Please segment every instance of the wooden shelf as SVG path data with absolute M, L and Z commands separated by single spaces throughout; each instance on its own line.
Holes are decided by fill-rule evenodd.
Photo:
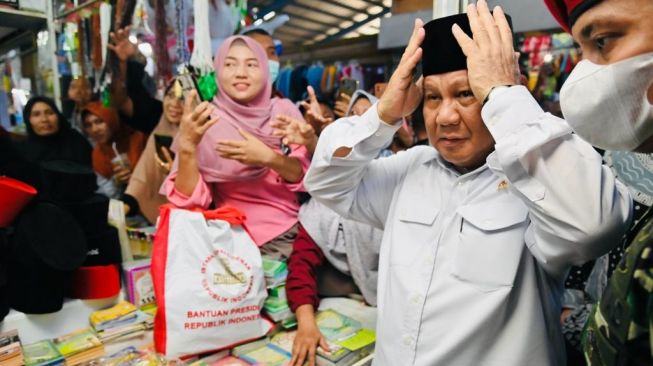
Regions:
M 21 29 L 40 29 L 45 27 L 47 18 L 46 14 L 42 13 L 0 7 L 0 26 L 3 27 Z

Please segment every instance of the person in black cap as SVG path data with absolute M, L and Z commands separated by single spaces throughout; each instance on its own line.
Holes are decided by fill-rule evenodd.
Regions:
M 417 19 L 411 38 L 382 98 L 362 116 L 344 118 L 328 126 L 322 133 L 311 166 L 303 182 L 313 197 L 348 218 L 364 222 L 384 230 L 379 262 L 377 337 L 374 365 L 564 365 L 565 355 L 559 319 L 562 284 L 569 266 L 603 255 L 622 234 L 630 218 L 631 202 L 627 189 L 617 180 L 591 146 L 573 134 L 566 122 L 543 111 L 524 86 L 519 86 L 510 24 L 499 7 L 491 14 L 484 0 L 464 14 L 435 20 L 425 25 Z M 423 98 L 423 114 L 431 146 L 418 146 L 384 159 L 373 159 L 400 126 L 401 118 L 411 114 Z M 453 36 L 452 28 L 465 34 L 482 51 L 467 59 Z M 480 64 L 493 81 L 494 91 L 477 87 Z M 494 48 L 486 49 L 478 38 L 483 36 L 498 40 Z M 413 74 L 421 59 L 424 78 L 414 82 Z M 465 42 L 466 52 L 473 45 Z

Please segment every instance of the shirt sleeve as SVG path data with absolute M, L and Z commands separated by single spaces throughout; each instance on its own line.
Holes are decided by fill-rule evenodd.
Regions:
M 290 308 L 294 313 L 299 306 L 307 304 L 311 304 L 316 310 L 319 304 L 319 300 L 317 288 L 317 270 L 324 262 L 325 258 L 322 251 L 306 231 L 300 223 L 297 236 L 293 243 L 293 250 L 288 262 L 288 275 L 286 281 L 286 292 Z
M 383 229 L 396 187 L 410 169 L 415 160 L 417 149 L 399 153 L 390 157 L 375 160 L 379 153 L 393 137 L 400 124 L 390 125 L 380 120 L 375 103 L 364 115 L 341 118 L 330 125 L 322 132 L 310 167 L 304 180 L 305 185 L 313 197 L 342 216 L 366 223 L 378 228 Z M 334 153 L 341 147 L 352 148 L 346 157 L 335 157 Z
M 513 191 L 525 202 L 529 209 L 531 223 L 526 234 L 526 242 L 530 251 L 549 273 L 561 279 L 570 265 L 578 265 L 608 252 L 619 240 L 630 220 L 632 204 L 627 188 L 617 180 L 608 167 L 603 165 L 601 157 L 592 146 L 575 135 L 565 121 L 543 111 L 525 87 L 515 86 L 498 92 L 483 108 L 482 117 L 496 143 L 495 152 L 488 157 L 488 165 L 494 172 L 507 178 Z
M 133 116 L 129 117 L 125 116 L 125 122 L 134 128 L 148 135 L 152 132 L 160 120 L 163 113 L 163 103 L 152 96 L 145 88 L 142 84 L 142 80 L 144 75 L 144 65 L 138 62 L 129 60 L 127 63 L 127 93 L 133 104 Z
M 311 162 L 310 156 L 305 146 L 299 145 L 291 145 L 292 152 L 288 156 L 298 160 L 301 166 L 302 171 L 302 175 L 298 181 L 294 183 L 290 182 L 285 182 L 286 187 L 293 192 L 306 192 L 305 185 L 304 187 L 303 179 L 307 170 L 309 169 Z
M 212 196 L 211 191 L 207 183 L 202 179 L 201 174 L 191 196 L 189 196 L 178 191 L 175 187 L 175 180 L 177 176 L 177 172 L 173 171 L 166 179 L 163 184 L 162 190 L 170 203 L 180 208 L 189 209 L 199 208 L 204 209 L 208 208 L 212 201 Z

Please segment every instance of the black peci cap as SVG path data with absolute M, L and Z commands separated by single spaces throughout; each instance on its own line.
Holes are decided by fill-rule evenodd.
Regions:
M 433 20 L 424 25 L 425 37 L 421 46 L 423 50 L 422 63 L 423 76 L 427 76 L 436 74 L 440 74 L 467 69 L 466 57 L 463 52 L 453 34 L 452 29 L 453 25 L 457 24 L 468 36 L 472 37 L 471 27 L 466 13 L 462 13 Z M 511 17 L 506 14 L 508 22 L 512 28 Z

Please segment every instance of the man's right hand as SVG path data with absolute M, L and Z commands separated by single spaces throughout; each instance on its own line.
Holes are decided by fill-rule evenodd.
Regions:
M 197 146 L 208 129 L 218 122 L 218 118 L 210 118 L 215 108 L 208 102 L 202 102 L 193 109 L 193 104 L 198 98 L 196 90 L 192 90 L 188 94 L 184 104 L 184 109 L 180 124 L 179 137 L 179 147 L 180 151 L 194 151 Z
M 386 89 L 378 103 L 378 114 L 380 119 L 387 123 L 395 123 L 403 117 L 407 116 L 413 113 L 419 104 L 422 97 L 422 77 L 416 84 L 413 80 L 413 76 L 417 65 L 420 62 L 423 52 L 421 47 L 425 34 L 423 27 L 423 23 L 421 19 L 416 19 L 414 29 L 407 46 L 403 54 L 399 64 L 389 81 Z
M 125 62 L 131 57 L 135 55 L 138 51 L 138 47 L 129 40 L 130 26 L 120 29 L 116 32 L 111 32 L 110 35 L 111 42 L 106 46 L 112 51 L 113 51 L 121 62 Z

